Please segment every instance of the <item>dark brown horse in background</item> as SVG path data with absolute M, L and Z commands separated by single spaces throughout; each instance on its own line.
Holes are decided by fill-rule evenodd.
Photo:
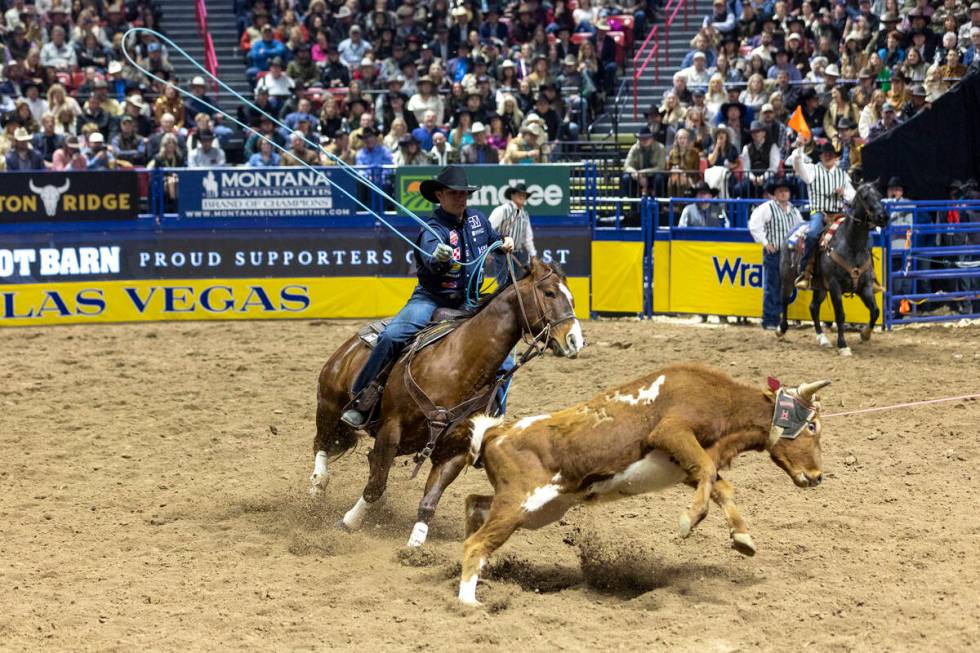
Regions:
M 525 276 L 484 302 L 475 313 L 445 337 L 417 352 L 412 359 L 401 357 L 391 369 L 380 406 L 379 417 L 373 424 L 374 447 L 369 453 L 370 475 L 361 497 L 341 521 L 342 527 L 352 530 L 360 527 L 368 507 L 380 499 L 385 491 L 390 469 L 396 455 L 418 454 L 426 446 L 430 434 L 426 417 L 409 391 L 405 377 L 405 362 L 410 359 L 412 376 L 434 405 L 451 408 L 459 405 L 493 385 L 502 363 L 525 334 L 542 346 L 550 346 L 556 354 L 574 358 L 584 344 L 581 327 L 574 315 L 573 299 L 560 270 L 533 258 Z M 369 348 L 354 334 L 324 364 L 318 380 L 314 471 L 311 477 L 311 496 L 320 496 L 328 482 L 327 460 L 354 448 L 358 435 L 338 420 L 349 399 L 353 381 L 369 355 Z M 424 543 L 429 522 L 446 487 L 452 483 L 465 465 L 469 437 L 454 437 L 453 431 L 444 434 L 432 452 L 432 465 L 409 544 L 416 547 Z
M 873 181 L 859 185 L 854 198 L 853 210 L 830 240 L 826 249 L 815 252 L 815 273 L 813 277 L 813 294 L 809 309 L 820 347 L 831 347 L 831 342 L 824 333 L 820 317 L 820 307 L 829 293 L 833 306 L 837 333 L 837 345 L 840 356 L 851 356 L 851 351 L 845 342 L 843 293 L 856 293 L 871 313 L 869 323 L 859 331 L 863 341 L 869 340 L 880 312 L 874 295 L 874 274 L 872 254 L 870 248 L 870 232 L 877 227 L 887 227 L 888 215 L 881 202 L 881 195 Z M 794 274 L 791 251 L 785 242 L 781 248 L 780 266 L 781 270 L 783 308 L 781 322 L 776 334 L 782 337 L 788 329 L 788 309 L 794 298 Z

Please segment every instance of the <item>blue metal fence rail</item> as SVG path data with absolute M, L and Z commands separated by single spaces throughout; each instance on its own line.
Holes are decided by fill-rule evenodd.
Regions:
M 938 322 L 980 318 L 980 221 L 974 222 L 969 220 L 980 219 L 980 201 L 887 202 L 886 207 L 892 217 L 892 223 L 885 232 L 887 280 L 883 311 L 886 329 L 900 324 Z M 956 211 L 960 222 L 947 222 L 950 211 Z M 905 224 L 895 224 L 899 216 Z

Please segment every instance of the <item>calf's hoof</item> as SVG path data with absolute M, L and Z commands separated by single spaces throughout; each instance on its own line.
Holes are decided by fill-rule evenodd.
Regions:
M 747 533 L 732 533 L 732 545 L 735 550 L 744 555 L 749 556 L 755 556 L 756 550 L 752 537 Z
M 678 525 L 679 529 L 678 531 L 681 538 L 687 538 L 690 534 L 692 530 L 693 526 L 689 516 L 685 513 L 680 516 Z
M 843 347 L 838 350 L 839 355 L 843 357 L 848 357 L 852 356 L 852 352 L 850 348 L 848 347 Z

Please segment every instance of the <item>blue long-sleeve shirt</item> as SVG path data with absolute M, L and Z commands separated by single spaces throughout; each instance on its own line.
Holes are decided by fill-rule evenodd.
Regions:
M 268 70 L 270 60 L 276 57 L 282 57 L 284 64 L 288 58 L 289 54 L 284 44 L 277 40 L 273 39 L 270 43 L 261 39 L 253 44 L 250 51 L 250 56 L 253 66 L 261 70 Z
M 364 147 L 357 151 L 355 161 L 357 166 L 374 166 L 391 165 L 393 161 L 391 153 L 385 146 L 378 144 L 372 149 Z
M 473 261 L 493 243 L 502 238 L 480 211 L 467 208 L 462 221 L 438 207 L 426 224 L 437 233 L 433 234 L 427 229 L 422 229 L 416 241 L 423 251 L 432 253 L 439 244 L 447 244 L 454 249 L 453 259 L 464 262 Z M 428 292 L 442 299 L 447 305 L 457 307 L 465 302 L 467 285 L 473 275 L 482 275 L 482 270 L 473 265 L 465 266 L 452 261 L 440 262 L 429 256 L 417 253 L 415 257 L 420 286 Z

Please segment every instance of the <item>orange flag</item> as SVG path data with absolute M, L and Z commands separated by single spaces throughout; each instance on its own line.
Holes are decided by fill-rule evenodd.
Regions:
M 811 131 L 806 121 L 803 116 L 801 106 L 798 106 L 788 122 L 788 126 L 798 134 L 804 134 L 808 140 L 812 136 Z

